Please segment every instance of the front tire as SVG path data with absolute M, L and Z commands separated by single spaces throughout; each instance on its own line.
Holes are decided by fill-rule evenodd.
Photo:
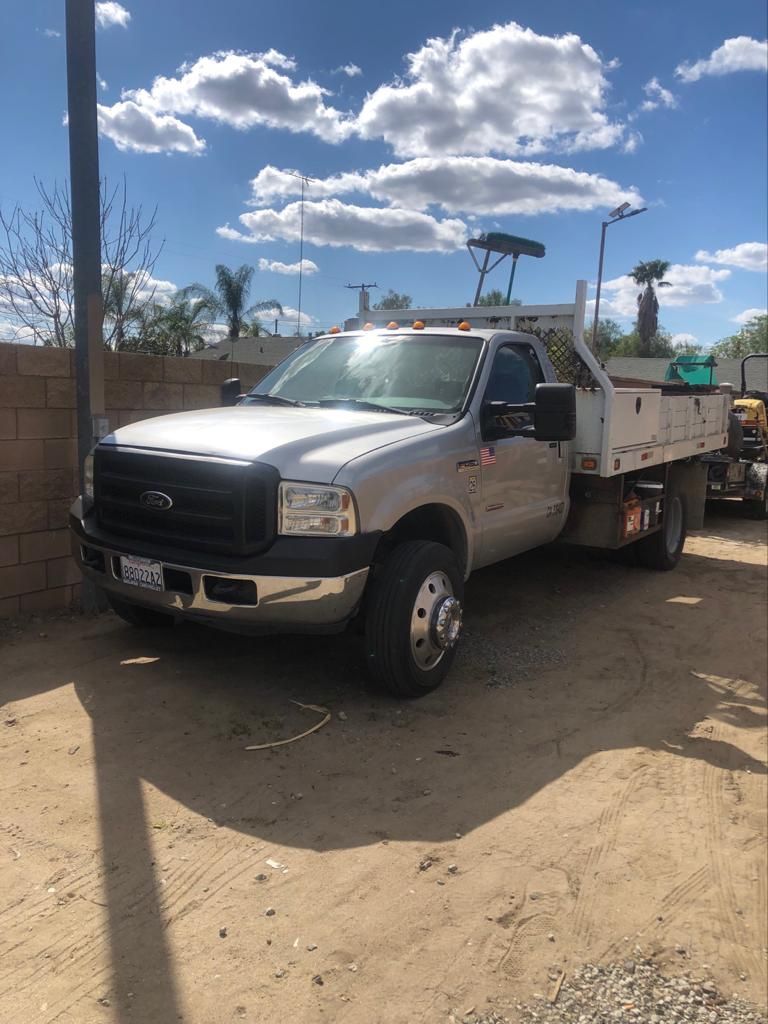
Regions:
M 453 662 L 462 623 L 463 578 L 452 551 L 442 544 L 426 541 L 412 541 L 398 545 L 376 571 L 368 604 L 365 627 L 366 658 L 370 673 L 380 686 L 396 697 L 421 697 L 432 691 L 443 681 Z
M 686 512 L 684 500 L 679 494 L 671 494 L 665 499 L 662 528 L 651 536 L 637 542 L 635 546 L 638 560 L 645 567 L 659 571 L 670 571 L 676 567 L 682 555 L 687 534 L 686 525 Z
M 174 618 L 169 614 L 128 602 L 111 594 L 107 590 L 106 596 L 111 609 L 122 619 L 127 623 L 137 628 L 166 628 L 174 625 Z

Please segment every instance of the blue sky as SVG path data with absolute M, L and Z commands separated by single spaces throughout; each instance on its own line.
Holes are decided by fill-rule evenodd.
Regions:
M 211 282 L 215 262 L 259 266 L 252 298 L 272 297 L 295 309 L 298 283 L 294 269 L 299 257 L 296 182 L 283 171 L 296 168 L 315 179 L 307 194 L 303 308 L 320 328 L 353 314 L 357 297 L 343 285 L 363 280 L 410 293 L 420 305 L 455 305 L 471 299 L 475 278 L 463 240 L 482 229 L 511 231 L 546 243 L 546 259 L 521 261 L 514 293 L 525 302 L 569 302 L 577 277 L 595 281 L 600 219 L 624 197 L 648 206 L 648 213 L 610 229 L 606 263 L 605 315 L 631 317 L 634 291 L 622 277 L 639 259 L 668 258 L 674 287 L 661 292 L 663 326 L 708 344 L 738 329 L 737 317 L 766 307 L 766 17 L 764 5 L 748 0 L 659 3 L 558 2 L 401 2 L 373 6 L 288 0 L 270 5 L 236 0 L 129 0 L 102 4 L 97 54 L 102 109 L 101 170 L 112 181 L 125 174 L 132 201 L 158 207 L 158 236 L 167 240 L 154 276 L 178 286 L 195 281 Z M 5 141 L 0 183 L 2 206 L 34 203 L 33 174 L 47 181 L 67 176 L 67 153 L 63 0 L 35 0 L 3 10 L 1 74 Z M 504 286 L 501 271 L 489 286 Z

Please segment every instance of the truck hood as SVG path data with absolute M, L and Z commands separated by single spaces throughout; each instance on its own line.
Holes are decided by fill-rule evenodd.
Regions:
M 264 462 L 276 467 L 283 478 L 329 484 L 346 463 L 378 448 L 442 428 L 418 417 L 342 409 L 295 408 L 264 405 L 209 409 L 162 416 L 121 427 L 103 439 L 101 444 Z

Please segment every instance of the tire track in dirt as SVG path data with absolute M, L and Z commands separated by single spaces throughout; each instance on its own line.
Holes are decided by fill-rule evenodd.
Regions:
M 742 939 L 744 920 L 736 913 L 738 906 L 729 858 L 725 855 L 725 838 L 721 823 L 727 816 L 725 785 L 727 774 L 724 770 L 707 763 L 703 771 L 704 796 L 707 809 L 705 832 L 705 843 L 711 870 L 713 892 L 717 903 L 724 936 L 729 945 L 729 953 L 734 971 L 758 977 L 762 968 L 759 957 L 751 950 L 746 947 Z M 724 730 L 722 724 L 717 721 L 712 732 L 713 741 L 720 741 Z
M 3 981 L 12 983 L 0 992 L 0 999 L 12 992 L 16 995 L 25 993 L 36 983 L 40 975 L 65 958 L 70 972 L 76 967 L 82 973 L 98 964 L 100 959 L 109 956 L 109 949 L 115 937 L 135 926 L 134 917 L 141 912 L 145 904 L 159 897 L 160 913 L 164 915 L 166 910 L 157 886 L 153 884 L 126 906 L 123 897 L 121 910 L 126 919 L 114 930 L 107 920 L 84 936 L 81 923 L 72 928 L 70 922 L 41 950 L 26 957 L 25 963 L 13 967 L 4 975 Z M 194 877 L 188 878 L 183 893 L 173 898 L 173 907 L 196 885 L 207 879 L 209 891 L 200 906 L 214 897 L 226 886 L 254 867 L 264 848 L 254 851 L 254 856 L 244 863 L 240 857 L 243 843 L 236 846 L 228 845 L 221 855 L 206 863 L 203 869 L 194 868 Z M 236 862 L 210 879 L 206 878 L 206 872 L 229 856 L 236 856 Z M 36 965 L 28 963 L 31 955 L 37 961 L 44 957 L 43 962 Z M 165 929 L 177 919 L 177 915 L 164 923 Z M 124 886 L 123 891 L 129 896 L 133 890 Z M 58 1008 L 55 1013 L 59 1014 L 64 1011 Z M 25 971 L 27 972 L 23 978 L 18 977 Z M 23 946 L 23 941 L 15 949 Z
M 707 889 L 710 879 L 710 866 L 706 864 L 701 866 L 674 887 L 660 900 L 653 913 L 649 915 L 637 931 L 638 939 L 653 931 L 659 932 L 668 926 L 669 922 L 675 920 L 679 912 L 687 908 L 695 894 Z M 615 941 L 603 949 L 601 959 L 608 960 L 618 958 L 626 949 L 623 939 Z
M 57 914 L 62 920 L 53 922 L 47 937 L 49 943 L 35 952 L 27 953 L 27 962 L 31 956 L 38 960 L 60 954 L 62 944 L 68 941 L 71 931 L 70 922 L 62 915 L 68 905 L 52 900 L 51 894 L 45 894 L 32 904 L 21 907 L 20 920 L 15 922 L 16 926 L 25 925 L 34 917 L 36 925 L 41 926 Z M 79 881 L 91 874 L 87 885 L 76 893 L 77 897 L 101 907 L 108 906 L 101 900 L 95 900 L 95 896 L 104 896 L 104 880 L 111 872 L 101 865 L 94 873 L 86 871 L 72 879 L 60 878 L 62 892 L 75 891 Z M 110 887 L 109 897 L 116 903 L 123 904 L 135 889 L 135 885 L 129 874 L 125 874 L 116 885 Z M 172 883 L 181 875 L 190 874 L 198 869 L 181 864 L 165 876 L 165 883 Z M 33 945 L 37 934 L 33 934 L 4 949 L 1 955 L 6 962 L 9 955 L 26 944 Z M 6 982 L 18 973 L 19 968 L 15 966 L 0 975 L 0 983 Z M 44 962 L 25 980 L 30 980 L 48 965 Z M 193 878 L 187 882 L 187 891 L 198 882 Z M 207 863 L 208 869 L 220 860 L 222 855 Z M 3 922 L 5 929 L 14 928 L 14 923 Z M 0 990 L 0 997 L 6 995 L 9 989 Z M 132 910 L 139 904 L 135 903 L 130 906 Z M 149 890 L 141 899 L 151 894 Z M 64 949 L 72 949 L 71 944 Z
M 611 854 L 617 845 L 619 829 L 627 807 L 637 789 L 643 784 L 648 773 L 648 765 L 642 764 L 632 769 L 629 777 L 601 814 L 597 826 L 597 840 L 590 848 L 582 875 L 582 880 L 573 913 L 573 922 L 572 927 L 575 938 L 587 944 L 591 942 L 595 923 L 593 917 L 594 906 L 601 888 L 599 882 L 600 869 L 607 856 Z

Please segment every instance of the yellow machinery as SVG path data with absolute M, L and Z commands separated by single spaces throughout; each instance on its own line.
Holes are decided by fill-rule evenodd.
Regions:
M 729 431 L 729 447 L 722 452 L 705 455 L 702 460 L 708 464 L 707 497 L 711 499 L 728 498 L 740 498 L 752 516 L 759 519 L 768 519 L 768 352 L 746 356 L 741 365 L 741 395 L 734 400 L 732 410 L 732 427 Z M 762 379 L 758 381 L 761 389 L 747 388 L 747 370 L 757 370 L 758 378 L 762 369 Z
M 744 435 L 743 452 L 745 448 L 757 461 L 765 461 L 768 450 L 768 412 L 766 408 L 767 397 L 747 397 L 734 400 L 733 405 L 733 410 L 741 425 Z

